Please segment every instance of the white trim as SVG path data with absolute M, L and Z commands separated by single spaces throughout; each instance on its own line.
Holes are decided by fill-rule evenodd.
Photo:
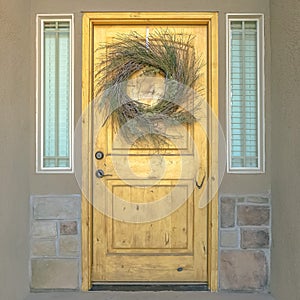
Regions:
M 265 173 L 265 112 L 264 105 L 265 85 L 264 62 L 264 15 L 260 13 L 228 13 L 226 16 L 226 106 L 227 140 L 227 173 L 248 174 L 256 174 Z M 258 25 L 257 28 L 257 89 L 258 102 L 257 109 L 258 147 L 258 167 L 252 168 L 233 168 L 231 165 L 231 121 L 230 115 L 231 105 L 230 73 L 231 67 L 230 63 L 231 59 L 230 54 L 230 21 L 232 20 L 245 21 L 256 20 Z
M 36 17 L 36 173 L 74 173 L 74 14 L 37 14 Z M 44 88 L 42 79 L 43 69 L 42 57 L 44 52 L 43 45 L 43 25 L 46 20 L 50 20 L 55 22 L 60 21 L 68 21 L 70 24 L 70 88 L 69 111 L 69 126 L 69 150 L 70 168 L 64 168 L 58 167 L 54 168 L 44 168 L 42 164 L 43 160 L 43 90 Z

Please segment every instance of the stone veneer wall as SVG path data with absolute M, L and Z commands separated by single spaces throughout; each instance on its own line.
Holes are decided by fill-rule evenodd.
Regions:
M 219 286 L 221 290 L 242 291 L 268 291 L 269 287 L 270 269 L 271 224 L 271 200 L 269 195 L 250 195 L 240 196 L 224 196 L 220 197 L 220 203 L 219 242 L 220 252 L 219 256 L 220 262 L 219 267 L 220 269 Z
M 80 219 L 81 213 L 81 199 L 79 195 L 70 195 L 65 196 L 31 196 L 31 251 L 30 264 L 31 286 L 31 290 L 64 289 L 79 289 L 80 285 L 80 273 L 81 223 Z
M 230 291 L 268 291 L 270 266 L 270 242 L 271 230 L 270 226 L 271 210 L 270 196 L 261 195 L 246 196 L 220 196 L 220 220 L 219 224 L 220 230 L 219 248 L 220 252 L 219 289 Z M 80 289 L 80 279 L 81 275 L 80 268 L 80 246 L 81 242 L 80 233 L 81 200 L 79 195 L 65 196 L 32 196 L 31 201 L 31 255 L 30 259 L 31 281 L 31 290 Z

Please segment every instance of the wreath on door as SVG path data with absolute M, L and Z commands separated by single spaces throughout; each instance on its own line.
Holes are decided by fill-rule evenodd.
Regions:
M 203 64 L 202 58 L 196 58 L 193 42 L 195 36 L 191 34 L 183 34 L 173 33 L 169 30 L 163 30 L 159 29 L 145 37 L 136 32 L 131 32 L 127 34 L 117 35 L 112 42 L 100 45 L 97 51 L 101 51 L 99 63 L 96 63 L 95 81 L 96 85 L 96 94 L 100 99 L 100 109 L 106 108 L 106 116 L 112 115 L 118 128 L 127 142 L 146 141 L 152 144 L 166 143 L 169 138 L 166 128 L 180 124 L 192 124 L 197 119 L 196 113 L 199 109 L 199 103 L 195 103 L 195 92 L 200 93 L 202 89 L 194 90 L 201 75 Z M 151 105 L 131 98 L 127 93 L 128 83 L 137 72 L 152 79 L 159 74 L 163 78 L 164 86 L 163 90 L 155 104 Z

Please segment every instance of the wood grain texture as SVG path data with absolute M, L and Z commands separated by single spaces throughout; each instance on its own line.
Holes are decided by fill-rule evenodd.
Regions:
M 217 164 L 217 128 L 212 128 L 208 117 L 207 128 L 202 128 L 197 124 L 188 127 L 189 135 L 180 147 L 186 149 L 178 151 L 178 145 L 164 151 L 134 148 L 127 148 L 123 145 L 116 146 L 113 142 L 114 132 L 111 119 L 102 127 L 100 135 L 96 116 L 91 110 L 83 121 L 83 177 L 89 199 L 95 206 L 89 205 L 83 196 L 82 215 L 82 271 L 83 277 L 82 289 L 87 290 L 93 282 L 115 281 L 119 282 L 150 281 L 169 282 L 207 282 L 212 290 L 216 290 L 217 282 L 218 230 L 217 195 L 208 206 L 199 209 L 199 198 L 209 199 L 211 190 L 210 181 L 205 180 L 206 192 L 196 189 L 193 193 L 195 179 L 192 175 L 194 170 L 191 155 L 197 151 L 202 164 L 197 179 L 198 183 L 205 176 L 210 176 L 211 163 Z M 83 112 L 87 109 L 93 96 L 93 70 L 96 59 L 94 54 L 98 43 L 110 39 L 118 32 L 139 31 L 144 35 L 146 26 L 151 30 L 157 27 L 165 27 L 196 34 L 195 45 L 197 55 L 202 54 L 207 62 L 201 84 L 207 82 L 206 99 L 217 115 L 217 13 L 86 13 L 83 19 Z M 188 191 L 190 195 L 187 201 L 171 214 L 159 220 L 155 220 L 156 210 L 147 211 L 142 204 L 154 202 L 163 197 L 165 203 L 157 208 L 163 210 L 173 205 L 180 196 Z M 124 208 L 118 204 L 115 208 L 115 198 L 125 200 L 137 209 L 130 212 L 136 219 L 135 224 L 107 217 L 96 208 L 98 204 L 110 214 Z M 98 180 L 94 179 L 94 170 L 100 167 L 113 176 L 100 179 L 105 183 L 107 190 L 104 194 Z M 105 160 L 93 162 L 93 152 L 102 150 L 107 155 Z M 138 224 L 145 216 L 153 219 L 153 222 Z M 208 128 L 209 135 L 216 135 L 212 143 L 207 142 L 213 137 L 204 135 Z M 135 176 L 131 177 L 125 169 L 129 166 Z M 172 186 L 180 186 L 177 190 L 172 192 Z M 136 176 L 143 179 L 136 182 Z M 113 156 L 117 153 L 118 160 Z M 125 178 L 128 184 L 123 184 Z M 178 174 L 178 170 L 185 170 Z M 182 159 L 183 150 L 185 155 Z

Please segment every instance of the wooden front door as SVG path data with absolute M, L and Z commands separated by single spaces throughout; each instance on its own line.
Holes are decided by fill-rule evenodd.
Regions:
M 210 143 L 210 107 L 217 104 L 216 65 L 216 14 L 142 13 L 127 13 L 93 14 L 89 13 L 84 16 L 83 29 L 84 42 L 83 49 L 83 141 L 83 182 L 85 186 L 83 194 L 83 289 L 88 289 L 92 284 L 119 283 L 208 283 L 213 290 L 216 279 L 216 232 L 217 224 L 215 200 L 211 202 L 210 176 L 216 179 L 217 174 L 211 174 L 212 156 L 216 154 L 216 142 Z M 149 144 L 144 141 L 137 143 L 130 143 L 122 138 L 114 118 L 102 110 L 96 95 L 97 83 L 95 76 L 99 59 L 107 54 L 107 50 L 102 47 L 99 51 L 99 45 L 109 44 L 119 35 L 136 32 L 147 41 L 147 37 L 157 30 L 170 30 L 173 34 L 194 35 L 193 44 L 196 56 L 201 57 L 204 63 L 201 70 L 202 74 L 195 87 L 202 89 L 201 97 L 210 105 L 201 107 L 203 120 L 189 125 L 180 125 L 165 129 L 169 138 L 167 144 Z M 127 83 L 128 87 L 127 92 L 135 101 L 145 101 L 136 95 L 141 86 L 138 76 L 134 74 Z M 153 96 L 161 88 L 159 81 L 151 86 Z M 100 160 L 95 157 L 96 152 L 104 154 Z M 200 202 L 210 204 L 201 206 Z

